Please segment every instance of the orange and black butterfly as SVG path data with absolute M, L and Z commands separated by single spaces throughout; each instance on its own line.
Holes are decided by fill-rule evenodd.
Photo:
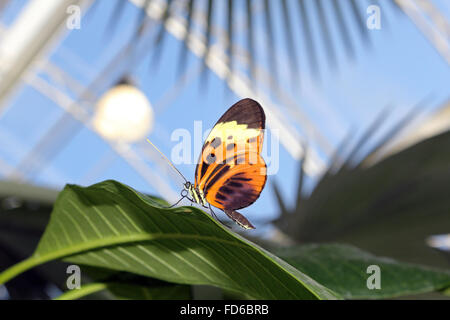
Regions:
M 184 198 L 210 209 L 214 216 L 211 205 L 224 211 L 227 216 L 245 229 L 254 229 L 253 225 L 241 214 L 237 210 L 247 207 L 256 201 L 265 185 L 267 174 L 266 165 L 261 155 L 265 125 L 265 114 L 259 103 L 251 99 L 243 99 L 236 103 L 225 112 L 215 125 L 204 143 L 195 171 L 195 185 L 185 179 L 184 189 L 181 193 L 181 198 L 175 205 Z

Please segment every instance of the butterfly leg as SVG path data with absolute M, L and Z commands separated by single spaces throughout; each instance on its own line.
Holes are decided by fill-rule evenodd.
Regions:
M 172 208 L 182 201 L 185 197 L 184 196 L 182 197 L 174 204 L 170 206 L 166 207 L 163 208 Z
M 220 220 L 219 219 L 215 213 L 212 209 L 211 205 L 209 203 L 209 207 L 210 211 L 212 217 L 223 225 L 230 229 L 231 229 L 231 227 L 227 225 Z
M 209 207 L 211 215 L 212 216 L 217 220 L 219 221 L 218 217 L 217 216 L 213 210 L 212 209 L 210 204 L 209 203 Z
M 189 200 L 188 193 L 184 188 L 183 190 L 181 190 L 180 194 L 181 198 L 174 204 L 168 207 L 163 207 L 166 208 L 172 208 L 182 201 L 184 198 L 188 198 Z
M 186 196 L 186 200 L 187 198 L 190 202 L 190 206 L 193 206 L 194 201 L 195 202 L 193 198 L 191 198 L 188 196 Z

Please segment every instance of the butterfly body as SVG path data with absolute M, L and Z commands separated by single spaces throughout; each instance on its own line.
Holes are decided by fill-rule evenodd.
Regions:
M 203 191 L 194 186 L 192 183 L 188 182 L 187 181 L 184 185 L 184 190 L 186 190 L 190 196 L 193 201 L 194 202 L 201 205 L 206 208 L 208 208 L 208 203 L 204 195 Z

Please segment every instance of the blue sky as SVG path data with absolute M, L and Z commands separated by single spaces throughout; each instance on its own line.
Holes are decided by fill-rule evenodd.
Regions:
M 365 47 L 361 41 L 355 41 L 356 60 L 348 60 L 335 21 L 330 21 L 333 42 L 337 45 L 338 68 L 333 68 L 325 61 L 326 47 L 315 37 L 321 63 L 321 82 L 313 79 L 303 50 L 300 46 L 301 86 L 293 85 L 287 72 L 291 68 L 283 39 L 278 31 L 274 45 L 279 48 L 280 84 L 299 101 L 303 112 L 331 145 L 336 146 L 351 128 L 355 128 L 354 140 L 387 105 L 391 106 L 391 116 L 383 127 L 385 131 L 419 101 L 431 93 L 432 97 L 425 112 L 432 111 L 449 97 L 450 68 L 407 17 L 389 10 L 381 14 L 382 29 L 370 31 L 371 47 Z M 202 120 L 204 129 L 210 128 L 217 120 L 239 97 L 225 88 L 222 80 L 212 73 L 208 74 L 208 85 L 204 85 L 199 76 L 194 76 L 166 107 L 161 104 L 165 95 L 177 80 L 177 61 L 179 57 L 180 43 L 169 35 L 165 38 L 163 52 L 157 66 L 150 63 L 153 49 L 140 61 L 129 61 L 134 77 L 153 105 L 156 115 L 154 127 L 149 137 L 168 157 L 176 143 L 170 139 L 173 131 L 180 128 L 193 132 L 194 121 Z M 90 184 L 107 179 L 116 179 L 139 190 L 151 193 L 158 193 L 95 133 L 81 126 L 74 135 L 54 137 L 61 149 L 51 160 L 36 173 L 26 177 L 28 182 L 59 188 L 66 183 Z M 110 60 L 128 38 L 132 29 L 130 24 L 137 11 L 133 5 L 127 4 L 125 12 L 110 36 L 105 36 L 112 6 L 110 1 L 102 1 L 95 12 L 83 18 L 81 28 L 68 33 L 51 54 L 50 60 L 79 82 L 87 85 Z M 62 114 L 62 110 L 54 103 L 31 87 L 25 85 L 11 101 L 7 110 L 0 118 L 0 163 L 4 163 L 3 178 L 8 176 L 8 168 L 15 167 Z M 267 185 L 258 201 L 242 211 L 251 221 L 276 217 L 278 210 L 272 190 L 272 183 L 275 179 L 281 187 L 286 200 L 291 204 L 296 191 L 298 164 L 281 145 L 280 148 L 280 168 L 277 174 L 269 177 Z M 8 25 L 25 1 L 16 1 L 1 18 L 2 23 Z M 265 57 L 266 45 L 258 40 L 258 63 L 267 68 Z M 194 165 L 179 165 L 178 169 L 189 179 L 194 180 Z M 448 19 L 450 14 L 449 1 L 434 1 Z M 195 71 L 202 63 L 191 54 L 187 69 Z M 172 182 L 173 173 L 162 173 L 177 191 L 182 185 Z M 274 9 L 277 31 L 282 27 L 280 11 Z M 98 92 L 102 92 L 115 81 L 116 71 Z M 237 14 L 236 26 L 241 31 L 242 14 Z M 358 34 L 355 26 L 349 31 L 356 40 Z M 263 24 L 259 19 L 257 31 L 263 33 Z M 294 30 L 294 37 L 303 37 L 298 28 Z M 319 156 L 326 161 L 327 156 L 318 148 Z M 310 178 L 307 185 L 311 187 L 316 179 Z

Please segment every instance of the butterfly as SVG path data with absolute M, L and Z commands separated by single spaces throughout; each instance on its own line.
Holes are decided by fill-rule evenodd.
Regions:
M 181 192 L 181 198 L 174 206 L 184 198 L 210 209 L 213 216 L 217 218 L 211 206 L 221 209 L 225 214 L 240 226 L 246 229 L 254 229 L 254 227 L 246 217 L 236 211 L 249 206 L 258 199 L 265 185 L 267 178 L 267 168 L 261 153 L 264 138 L 265 120 L 265 113 L 260 104 L 254 100 L 247 98 L 239 101 L 230 107 L 216 123 L 204 143 L 195 171 L 195 184 L 190 183 L 171 163 L 171 165 L 185 180 L 184 188 Z

